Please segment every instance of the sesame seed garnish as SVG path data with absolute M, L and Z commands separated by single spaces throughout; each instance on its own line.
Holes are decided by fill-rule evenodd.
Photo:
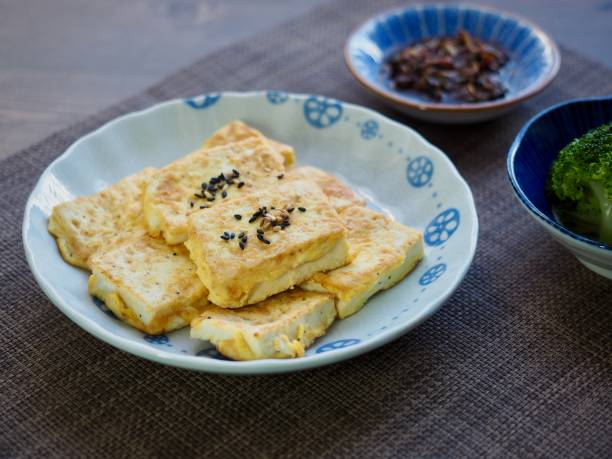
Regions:
M 240 176 L 240 172 L 238 170 L 234 169 L 232 169 L 232 171 L 234 175 L 236 178 Z
M 190 207 L 194 208 L 192 207 L 194 207 L 194 203 L 192 200 L 190 203 Z
M 245 248 L 245 244 L 242 240 L 240 241 L 239 242 L 239 246 L 241 250 L 244 250 Z
M 215 200 L 215 196 L 214 195 L 209 197 L 208 196 L 207 201 L 211 202 Z
M 245 184 L 245 182 L 241 181 L 237 184 L 237 188 L 242 188 Z
M 287 213 L 288 212 L 290 213 L 294 211 L 294 207 L 291 207 L 287 209 Z
M 230 238 L 228 233 L 227 232 L 223 232 L 225 233 L 221 235 L 220 238 L 226 241 L 229 241 Z
M 202 205 L 198 207 L 201 209 L 209 208 L 209 206 L 207 205 Z
M 264 230 L 263 230 L 259 228 L 257 230 L 257 234 L 263 235 L 264 234 Z
M 298 210 L 301 212 L 306 212 L 306 208 L 302 207 L 298 207 Z
M 173 256 L 177 256 L 177 253 L 175 252 L 174 251 Z
M 202 189 L 206 189 L 208 185 L 207 182 L 203 182 L 201 185 L 201 187 Z
M 248 240 L 248 236 L 244 235 L 241 239 L 242 242 L 246 243 Z
M 241 220 L 242 218 L 243 217 L 239 214 L 234 214 L 234 218 L 237 220 Z
M 200 199 L 205 198 L 204 194 L 194 193 L 194 197 L 198 198 Z
M 235 237 L 235 233 L 231 232 L 233 233 L 230 233 L 230 239 L 234 239 Z
M 238 234 L 238 238 L 241 239 L 245 237 L 245 235 L 244 231 L 242 231 Z
M 270 244 L 270 241 L 264 238 L 263 234 L 258 234 L 257 236 L 260 241 L 268 245 Z
M 227 192 L 225 191 L 223 191 L 221 195 L 223 197 L 221 198 L 226 198 L 227 196 Z
M 282 174 L 277 175 L 277 179 L 279 179 L 279 180 L 283 178 L 284 176 L 284 174 L 280 173 Z

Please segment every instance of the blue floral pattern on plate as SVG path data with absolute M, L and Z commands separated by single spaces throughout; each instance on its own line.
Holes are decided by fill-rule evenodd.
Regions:
M 286 92 L 278 91 L 269 91 L 265 94 L 268 100 L 271 104 L 278 105 L 285 103 L 288 99 L 289 97 L 287 93 Z
M 417 188 L 427 185 L 431 180 L 433 175 L 434 169 L 432 161 L 428 158 L 424 156 L 420 156 L 413 159 L 408 163 L 407 170 L 407 179 L 410 185 Z
M 219 360 L 232 360 L 227 358 L 217 351 L 217 349 L 213 347 L 202 349 L 196 353 L 196 356 L 205 357 L 211 358 Z
M 143 339 L 147 342 L 151 344 L 158 345 L 169 345 L 170 341 L 167 335 L 163 334 L 157 335 L 144 334 Z
M 208 108 L 212 106 L 218 102 L 222 95 L 218 93 L 211 93 L 209 94 L 205 94 L 188 99 L 185 100 L 185 103 L 192 108 L 200 110 Z
M 342 105 L 339 101 L 322 96 L 309 96 L 304 103 L 304 115 L 307 122 L 313 127 L 320 129 L 329 127 L 336 123 L 341 118 L 343 111 Z
M 317 348 L 316 353 L 321 353 L 335 350 L 351 346 L 359 343 L 360 339 L 351 338 L 349 339 L 342 339 L 338 340 L 328 343 L 324 344 Z
M 432 283 L 442 276 L 447 269 L 447 265 L 444 263 L 439 263 L 430 268 L 421 276 L 419 280 L 419 284 L 424 286 Z
M 431 246 L 438 246 L 443 244 L 448 241 L 458 228 L 460 223 L 460 214 L 458 210 L 454 208 L 450 208 L 440 213 L 430 222 L 425 231 L 424 238 L 426 243 Z
M 379 126 L 377 122 L 373 120 L 366 120 L 361 126 L 360 134 L 362 138 L 366 140 L 370 140 L 374 138 L 378 135 L 379 130 Z

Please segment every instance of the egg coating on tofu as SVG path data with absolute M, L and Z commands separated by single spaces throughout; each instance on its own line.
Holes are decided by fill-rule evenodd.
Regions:
M 122 320 L 142 331 L 151 334 L 158 334 L 184 327 L 207 306 L 207 291 L 196 275 L 196 269 L 183 245 L 172 247 L 160 240 L 143 235 L 125 241 L 107 250 L 101 248 L 91 258 L 90 263 L 92 271 L 88 284 L 89 293 L 99 298 Z
M 353 206 L 340 211 L 340 216 L 347 228 L 350 245 L 351 262 L 345 266 L 325 273 L 317 273 L 300 287 L 312 291 L 327 292 L 335 295 L 338 314 L 339 318 L 345 318 L 360 310 L 368 299 L 378 291 L 390 288 L 406 276 L 424 256 L 423 237 L 420 232 L 396 222 L 387 216 L 365 207 Z
M 330 295 L 294 289 L 273 296 L 257 304 L 233 310 L 223 309 L 210 304 L 201 315 L 192 321 L 190 337 L 210 341 L 220 353 L 234 360 L 248 360 L 272 358 L 290 358 L 301 357 L 317 337 L 323 336 L 336 317 L 336 312 L 333 299 Z
M 122 180 L 93 195 L 80 197 L 70 201 L 62 203 L 54 207 L 48 221 L 48 230 L 55 238 L 61 254 L 65 261 L 77 267 L 89 268 L 89 257 L 101 247 L 105 247 L 121 241 L 135 232 L 140 234 L 144 233 L 145 229 L 142 219 L 142 190 L 146 181 L 156 170 L 149 168 Z
M 203 145 L 204 148 L 211 148 L 227 144 L 252 138 L 260 138 L 269 143 L 271 149 L 282 156 L 285 167 L 291 167 L 295 162 L 295 153 L 292 147 L 273 140 L 266 137 L 259 131 L 239 120 L 234 120 L 213 133 L 211 137 L 206 140 Z
M 286 175 L 286 179 L 304 179 L 314 181 L 326 195 L 330 201 L 331 205 L 338 211 L 353 205 L 363 206 L 367 205 L 365 199 L 356 195 L 351 188 L 335 176 L 315 167 L 309 166 L 302 166 L 289 170 Z
M 202 212 L 191 215 L 189 237 L 185 244 L 198 269 L 197 274 L 209 291 L 209 300 L 216 305 L 227 308 L 235 308 L 261 301 L 270 296 L 290 288 L 309 278 L 316 272 L 326 271 L 348 263 L 348 244 L 344 225 L 324 194 L 314 183 L 306 181 L 289 181 L 216 206 L 213 212 Z
M 221 203 L 239 196 L 247 194 L 260 187 L 278 181 L 277 176 L 285 171 L 281 156 L 271 151 L 269 145 L 260 138 L 250 138 L 243 141 L 209 149 L 203 149 L 190 154 L 162 168 L 149 178 L 144 194 L 144 213 L 149 235 L 156 237 L 161 235 L 170 244 L 177 244 L 185 241 L 187 237 L 189 215 L 196 213 L 204 213 Z M 227 178 L 232 177 L 228 184 L 227 180 L 216 181 L 220 174 Z M 203 183 L 207 184 L 208 190 L 203 193 Z M 236 177 L 233 171 L 237 171 L 240 175 Z

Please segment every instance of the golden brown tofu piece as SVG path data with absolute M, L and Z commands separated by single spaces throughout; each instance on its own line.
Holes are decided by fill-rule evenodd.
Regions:
M 192 321 L 190 334 L 192 338 L 210 341 L 220 353 L 235 360 L 248 360 L 272 358 L 293 358 L 303 356 L 306 349 L 319 337 L 324 335 L 336 316 L 333 297 L 330 295 L 294 289 L 273 296 L 259 303 L 237 309 L 225 309 L 212 305 L 207 306 L 200 316 Z
M 68 263 L 83 268 L 89 268 L 88 261 L 91 255 L 101 247 L 108 246 L 121 241 L 126 237 L 135 232 L 141 234 L 145 232 L 142 217 L 142 188 L 146 180 L 156 171 L 149 168 L 124 179 L 93 195 L 80 197 L 70 201 L 62 203 L 54 207 L 48 223 L 48 230 L 55 237 L 62 256 Z
M 235 308 L 261 301 L 270 296 L 285 290 L 309 278 L 316 272 L 326 271 L 348 263 L 348 246 L 345 229 L 338 215 L 320 189 L 309 181 L 290 181 L 275 187 L 270 187 L 216 206 L 213 212 L 200 212 L 192 215 L 187 245 L 191 256 L 198 268 L 198 275 L 209 291 L 209 300 L 220 307 Z
M 185 326 L 208 305 L 206 289 L 196 275 L 196 268 L 183 245 L 170 247 L 162 241 L 146 235 L 140 235 L 124 241 L 107 250 L 101 249 L 91 257 L 90 264 L 92 271 L 88 284 L 90 294 L 99 298 L 121 319 L 136 328 L 150 334 L 165 333 Z
M 412 271 L 424 255 L 422 234 L 418 231 L 396 222 L 385 215 L 364 207 L 352 206 L 341 211 L 340 215 L 348 230 L 348 237 L 351 249 L 351 262 L 345 266 L 323 273 L 318 273 L 300 286 L 307 290 L 332 293 L 336 298 L 336 305 L 339 318 L 345 318 L 361 309 L 367 300 L 378 291 L 390 288 Z
M 314 181 L 328 197 L 333 207 L 338 211 L 353 205 L 363 206 L 367 205 L 365 199 L 356 195 L 349 186 L 333 175 L 325 172 L 315 167 L 309 166 L 301 166 L 290 170 L 286 175 L 287 179 L 304 179 Z
M 199 150 L 168 165 L 158 171 L 149 178 L 144 192 L 144 213 L 149 234 L 156 237 L 160 235 L 170 244 L 177 244 L 187 240 L 188 220 L 190 215 L 209 212 L 217 205 L 278 181 L 277 176 L 284 173 L 284 166 L 279 155 L 271 151 L 269 145 L 261 138 L 251 138 L 242 141 L 213 148 Z M 201 188 L 205 182 L 207 187 L 206 192 Z
M 235 142 L 253 138 L 259 138 L 263 139 L 269 143 L 271 148 L 282 156 L 285 167 L 290 168 L 295 162 L 295 153 L 292 147 L 273 140 L 266 137 L 259 131 L 241 121 L 237 120 L 229 123 L 213 133 L 211 137 L 204 142 L 203 147 L 210 148 L 224 145 Z

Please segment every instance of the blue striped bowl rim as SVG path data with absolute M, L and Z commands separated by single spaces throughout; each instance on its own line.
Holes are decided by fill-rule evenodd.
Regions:
M 539 219 L 565 235 L 579 242 L 608 251 L 612 251 L 612 245 L 606 244 L 580 235 L 571 231 L 546 215 L 536 206 L 532 202 L 523 191 L 517 180 L 514 167 L 515 157 L 526 133 L 527 133 L 534 123 L 549 113 L 571 104 L 587 102 L 592 102 L 610 100 L 610 96 L 603 97 L 579 98 L 567 100 L 554 105 L 538 113 L 529 120 L 518 133 L 509 150 L 507 158 L 507 173 L 513 189 L 517 197 L 529 211 L 530 211 Z
M 554 40 L 536 24 L 525 18 L 516 14 L 472 3 L 440 3 L 424 4 L 420 3 L 405 7 L 390 9 L 366 19 L 351 32 L 345 44 L 344 51 L 345 62 L 352 74 L 362 86 L 378 95 L 395 103 L 408 107 L 425 111 L 442 112 L 478 112 L 509 107 L 525 100 L 540 92 L 548 86 L 559 72 L 561 61 L 561 54 Z M 551 64 L 546 68 L 543 76 L 522 91 L 513 96 L 494 101 L 478 103 L 439 103 L 418 101 L 407 96 L 402 96 L 372 84 L 368 79 L 363 77 L 361 73 L 353 64 L 350 49 L 350 45 L 353 39 L 370 23 L 383 20 L 389 16 L 402 14 L 411 10 L 418 11 L 427 7 L 434 7 L 440 10 L 448 8 L 455 8 L 467 10 L 471 9 L 486 13 L 495 14 L 501 18 L 514 20 L 531 31 L 540 40 L 542 44 L 551 54 Z

